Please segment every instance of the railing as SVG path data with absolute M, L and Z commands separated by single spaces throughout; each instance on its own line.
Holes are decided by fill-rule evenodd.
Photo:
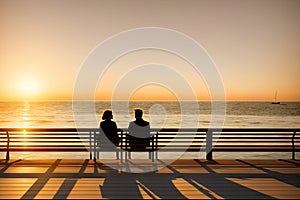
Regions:
M 206 153 L 206 160 L 213 160 L 213 152 L 291 152 L 292 159 L 295 159 L 295 152 L 300 152 L 300 139 L 297 133 L 300 129 L 272 128 L 235 128 L 213 129 L 204 129 L 200 128 L 195 131 L 194 129 L 163 129 L 157 132 L 156 141 L 159 144 L 155 145 L 157 149 L 156 154 L 160 152 L 184 151 L 197 152 L 201 151 Z M 190 144 L 187 149 L 186 144 L 187 140 Z
M 209 160 L 213 159 L 213 152 L 290 152 L 293 160 L 296 157 L 295 152 L 300 152 L 300 139 L 298 133 L 300 129 L 270 128 L 235 128 L 213 129 L 197 128 L 199 129 L 187 129 L 165 128 L 163 129 L 150 129 L 153 136 L 152 146 L 155 151 L 155 157 L 158 158 L 160 152 L 170 152 L 187 151 L 198 152 L 202 151 L 206 152 L 206 158 Z M 99 129 L 95 128 L 85 128 L 83 129 L 69 128 L 0 128 L 0 151 L 6 152 L 6 160 L 10 159 L 9 152 L 85 152 L 90 152 L 90 160 L 95 148 L 95 134 L 99 133 Z M 127 129 L 119 129 L 120 134 L 127 134 Z
M 0 151 L 6 151 L 6 159 L 9 159 L 9 152 L 88 152 L 86 151 L 92 152 L 92 148 L 94 133 L 100 129 L 94 129 L 86 128 L 88 129 L 65 128 L 0 128 L 0 137 L 1 141 L 7 138 L 7 142 L 6 146 L 2 141 L 0 144 Z M 86 148 L 89 147 L 89 149 Z

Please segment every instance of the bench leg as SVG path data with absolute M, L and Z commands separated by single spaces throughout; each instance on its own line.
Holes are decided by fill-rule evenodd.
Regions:
M 99 156 L 98 157 L 98 152 L 95 148 L 94 151 L 94 155 L 93 156 L 94 158 L 93 159 L 95 163 L 96 161 L 97 160 Z
M 123 163 L 123 151 L 124 150 L 120 149 L 120 152 L 121 156 L 120 154 L 121 159 L 121 163 Z
M 119 160 L 119 150 L 116 150 L 116 159 Z
M 154 162 L 154 151 L 151 151 L 151 154 L 152 162 Z
M 213 160 L 213 152 L 211 151 L 209 152 L 208 152 L 206 156 L 206 160 Z

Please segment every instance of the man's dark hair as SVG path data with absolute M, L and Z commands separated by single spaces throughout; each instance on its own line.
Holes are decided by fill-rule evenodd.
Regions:
M 141 109 L 134 109 L 135 113 L 135 118 L 142 118 L 143 114 L 143 110 Z

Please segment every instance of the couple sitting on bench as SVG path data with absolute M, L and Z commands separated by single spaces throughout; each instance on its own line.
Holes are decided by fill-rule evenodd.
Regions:
M 126 144 L 125 146 L 127 151 L 145 151 L 148 146 L 149 148 L 150 144 L 150 127 L 149 122 L 145 121 L 142 117 L 143 115 L 143 110 L 139 109 L 135 109 L 134 111 L 136 120 L 129 123 L 128 132 L 128 134 L 126 134 Z M 101 145 L 105 144 L 106 147 L 110 147 L 112 150 L 120 146 L 121 140 L 120 136 L 118 135 L 116 122 L 112 121 L 113 117 L 112 112 L 111 110 L 105 110 L 101 119 L 105 121 L 100 122 L 100 127 L 106 137 L 101 137 L 99 141 Z

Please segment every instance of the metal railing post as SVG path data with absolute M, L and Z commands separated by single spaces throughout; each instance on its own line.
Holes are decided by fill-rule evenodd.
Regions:
M 123 163 L 123 139 L 124 133 L 123 135 L 123 130 L 121 130 L 121 134 L 119 135 L 121 135 L 120 139 L 121 137 L 120 142 L 120 152 L 121 156 L 120 154 L 121 159 L 121 163 Z
M 6 156 L 6 160 L 10 160 L 10 137 L 8 131 L 6 131 L 7 141 Z
M 89 139 L 90 153 L 90 159 L 92 159 L 92 137 L 91 139 L 92 135 L 90 130 L 89 133 Z
M 127 132 L 125 132 L 125 160 L 127 163 L 128 155 L 128 143 L 127 138 L 128 140 L 127 136 Z
M 97 140 L 100 140 L 100 136 L 101 132 L 100 130 L 98 135 L 97 137 L 97 133 L 95 130 L 94 134 L 93 143 L 93 158 L 95 162 L 98 158 L 99 159 L 98 153 L 97 150 L 98 152 L 97 146 L 99 141 Z
M 154 135 L 151 136 L 152 142 L 152 146 L 151 150 L 152 148 L 151 155 L 152 162 L 154 162 L 154 141 L 155 143 L 154 139 Z
M 292 136 L 292 160 L 295 160 L 295 143 L 294 139 L 296 134 L 296 132 L 295 130 Z
M 158 157 L 158 133 L 159 135 L 158 131 L 156 134 L 155 145 L 155 158 L 157 161 Z
M 212 144 L 213 132 L 211 130 L 207 130 L 206 135 L 206 160 L 211 160 L 213 159 L 213 155 Z

